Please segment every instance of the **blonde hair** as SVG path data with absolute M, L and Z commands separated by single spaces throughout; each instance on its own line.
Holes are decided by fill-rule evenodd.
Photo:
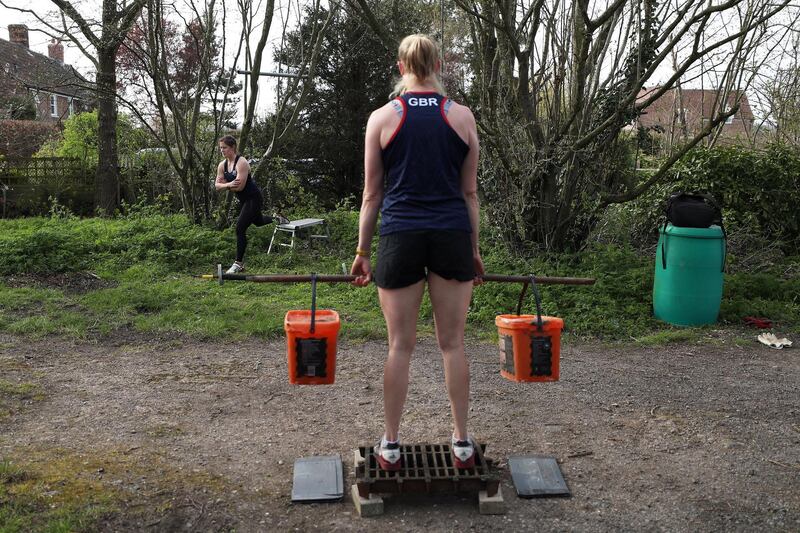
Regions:
M 411 74 L 420 82 L 430 82 L 440 94 L 446 93 L 436 71 L 437 63 L 441 57 L 439 47 L 435 40 L 424 34 L 413 34 L 405 37 L 401 42 L 398 49 L 398 58 L 404 65 L 406 74 Z M 395 85 L 390 97 L 394 98 L 406 92 L 405 80 L 401 78 Z

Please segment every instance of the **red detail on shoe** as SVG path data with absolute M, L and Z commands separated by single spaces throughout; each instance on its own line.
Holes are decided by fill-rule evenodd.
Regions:
M 376 458 L 381 469 L 385 471 L 398 471 L 401 467 L 402 457 L 393 463 L 386 460 L 381 455 L 376 453 Z
M 465 461 L 461 461 L 457 456 L 453 455 L 454 460 L 456 468 L 463 469 L 473 468 L 475 465 L 475 452 Z

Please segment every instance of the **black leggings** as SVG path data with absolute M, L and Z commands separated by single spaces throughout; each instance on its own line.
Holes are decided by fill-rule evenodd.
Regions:
M 272 222 L 272 217 L 264 216 L 261 211 L 263 202 L 262 195 L 253 196 L 242 202 L 242 208 L 236 226 L 237 247 L 236 258 L 236 262 L 242 262 L 243 260 L 247 244 L 246 230 L 252 224 L 259 227 L 268 224 Z

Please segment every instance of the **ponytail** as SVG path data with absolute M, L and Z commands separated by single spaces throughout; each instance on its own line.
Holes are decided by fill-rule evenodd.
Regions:
M 398 59 L 403 63 L 407 75 L 413 75 L 418 82 L 423 82 L 433 85 L 440 94 L 445 94 L 444 88 L 436 71 L 438 62 L 440 58 L 440 52 L 438 44 L 430 37 L 424 34 L 412 34 L 404 38 L 401 42 L 398 49 Z M 397 81 L 391 94 L 391 98 L 401 95 L 407 91 L 406 80 L 402 78 Z

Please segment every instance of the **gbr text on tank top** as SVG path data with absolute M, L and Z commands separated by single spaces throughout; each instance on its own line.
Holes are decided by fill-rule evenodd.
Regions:
M 382 153 L 385 176 L 384 198 L 381 210 L 381 221 L 380 234 L 385 235 L 397 232 L 433 229 L 471 232 L 471 226 L 461 186 L 461 167 L 470 148 L 449 124 L 446 116 L 447 98 L 436 93 L 409 92 L 396 99 L 402 106 L 402 120 Z

